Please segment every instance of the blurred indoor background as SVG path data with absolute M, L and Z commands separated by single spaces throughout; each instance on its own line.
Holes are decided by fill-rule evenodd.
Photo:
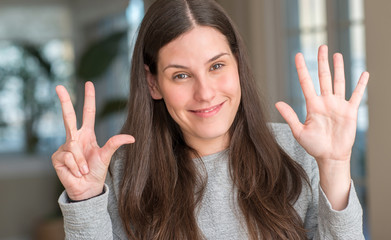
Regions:
M 65 136 L 60 105 L 54 90 L 57 84 L 65 85 L 71 94 L 80 121 L 85 81 L 93 81 L 96 87 L 97 103 L 97 114 L 96 131 L 99 143 L 103 143 L 111 136 L 118 132 L 124 120 L 123 109 L 126 103 L 129 85 L 129 61 L 137 29 L 145 11 L 154 0 L 0 0 L 0 240 L 51 239 L 63 239 L 61 216 L 57 203 L 57 198 L 63 189 L 51 165 L 51 154 L 64 142 Z M 389 239 L 391 228 L 387 218 L 391 215 L 391 190 L 388 185 L 391 181 L 391 176 L 388 172 L 391 166 L 390 152 L 386 152 L 391 131 L 391 101 L 389 73 L 391 50 L 389 45 L 391 36 L 391 2 L 378 0 L 216 0 L 225 8 L 239 28 L 248 48 L 255 76 L 266 99 L 272 121 L 284 122 L 274 107 L 274 103 L 280 100 L 288 102 L 303 120 L 305 116 L 305 104 L 294 65 L 294 55 L 298 52 L 303 52 L 318 92 L 317 71 L 317 48 L 322 44 L 328 44 L 331 57 L 333 52 L 340 52 L 344 55 L 347 86 L 347 97 L 349 98 L 362 72 L 368 70 L 371 75 L 368 90 L 360 106 L 356 142 L 353 149 L 352 174 L 364 212 L 364 230 L 366 239 Z

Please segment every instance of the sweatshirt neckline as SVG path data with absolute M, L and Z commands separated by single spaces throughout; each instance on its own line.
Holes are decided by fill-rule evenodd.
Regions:
M 227 154 L 228 154 L 228 149 L 223 149 L 225 150 L 219 151 L 219 152 L 204 156 L 201 157 L 201 160 L 205 163 L 209 162 L 216 159 L 220 159 L 223 156 Z

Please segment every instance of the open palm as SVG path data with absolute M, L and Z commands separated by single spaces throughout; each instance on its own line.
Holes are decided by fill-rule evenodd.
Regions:
M 56 91 L 61 103 L 66 133 L 66 142 L 53 154 L 52 159 L 53 165 L 61 182 L 64 186 L 69 197 L 73 200 L 81 200 L 90 198 L 100 194 L 102 192 L 110 161 L 113 154 L 121 145 L 135 142 L 131 135 L 117 135 L 110 138 L 102 148 L 98 146 L 94 130 L 95 118 L 95 91 L 92 82 L 87 82 L 85 86 L 85 98 L 83 112 L 83 121 L 81 129 L 77 129 L 76 116 L 71 100 L 67 91 L 63 86 L 57 86 Z
M 297 54 L 295 60 L 299 78 L 306 102 L 307 114 L 304 124 L 301 124 L 296 114 L 290 106 L 283 102 L 279 102 L 275 105 L 290 127 L 294 136 L 304 149 L 318 161 L 318 163 L 324 160 L 341 160 L 350 161 L 351 151 L 354 142 L 356 130 L 358 108 L 367 84 L 369 75 L 366 71 L 362 74 L 356 87 L 349 101 L 345 101 L 345 82 L 343 58 L 341 54 L 334 54 L 334 90 L 333 92 L 332 80 L 328 60 L 328 53 L 327 46 L 322 45 L 319 49 L 318 58 L 318 68 L 321 93 L 318 97 L 316 93 L 302 54 Z

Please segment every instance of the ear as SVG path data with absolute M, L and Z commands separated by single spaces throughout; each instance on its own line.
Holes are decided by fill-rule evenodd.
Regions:
M 149 89 L 150 93 L 152 98 L 156 100 L 159 100 L 163 98 L 158 87 L 157 82 L 157 76 L 152 74 L 150 71 L 148 66 L 144 64 L 145 73 Z

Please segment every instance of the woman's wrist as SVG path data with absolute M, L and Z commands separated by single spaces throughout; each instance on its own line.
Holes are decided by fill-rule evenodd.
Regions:
M 67 195 L 68 201 L 70 203 L 74 203 L 86 201 L 99 196 L 103 195 L 105 192 L 105 188 L 103 188 L 102 192 L 99 194 L 92 197 L 91 197 L 84 199 L 78 200 L 74 200 L 69 197 L 69 195 Z
M 318 162 L 319 169 L 320 185 L 322 189 L 330 203 L 333 209 L 339 211 L 345 209 L 348 203 L 351 182 L 350 167 L 350 161 L 332 160 L 327 161 L 323 160 Z

